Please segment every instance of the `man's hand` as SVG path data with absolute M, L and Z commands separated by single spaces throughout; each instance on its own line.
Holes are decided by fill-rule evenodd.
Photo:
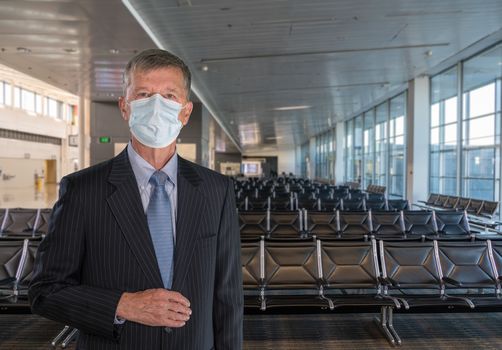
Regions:
M 164 289 L 152 289 L 134 293 L 123 293 L 119 301 L 116 312 L 117 316 L 124 319 L 150 326 L 181 327 L 189 320 L 191 314 L 190 303 L 184 296 L 177 292 L 171 291 Z

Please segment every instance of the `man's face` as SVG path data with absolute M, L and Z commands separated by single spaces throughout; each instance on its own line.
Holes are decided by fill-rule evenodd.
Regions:
M 182 71 L 176 67 L 166 67 L 148 71 L 137 70 L 131 74 L 125 96 L 119 98 L 119 106 L 124 120 L 129 121 L 131 111 L 130 106 L 131 101 L 147 98 L 155 94 L 159 94 L 168 99 L 179 103 L 184 107 L 178 115 L 178 119 L 185 125 L 187 124 L 194 105 L 188 99 L 185 87 L 185 82 Z

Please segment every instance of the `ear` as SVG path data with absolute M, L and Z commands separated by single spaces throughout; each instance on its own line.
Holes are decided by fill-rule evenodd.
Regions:
M 126 121 L 130 120 L 129 119 L 130 113 L 130 109 L 128 104 L 124 96 L 120 96 L 118 101 L 118 105 L 121 112 L 122 118 Z
M 190 101 L 188 101 L 184 108 L 182 110 L 179 115 L 179 119 L 182 123 L 185 127 L 188 122 L 193 109 L 193 103 Z

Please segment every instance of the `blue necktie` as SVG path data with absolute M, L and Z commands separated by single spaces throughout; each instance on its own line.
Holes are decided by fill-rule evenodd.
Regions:
M 168 176 L 163 172 L 159 171 L 155 171 L 149 181 L 152 186 L 151 194 L 147 212 L 147 217 L 150 233 L 153 243 L 158 263 L 164 286 L 166 289 L 170 289 L 172 285 L 173 259 L 174 249 L 173 228 L 172 223 L 171 204 L 165 186 Z

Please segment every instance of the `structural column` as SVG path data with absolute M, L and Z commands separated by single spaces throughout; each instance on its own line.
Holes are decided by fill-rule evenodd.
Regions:
M 407 108 L 407 168 L 407 192 L 407 199 L 412 203 L 426 199 L 429 192 L 429 153 L 430 148 L 429 144 L 430 134 L 430 108 L 429 104 L 430 94 L 430 80 L 428 76 L 421 76 L 409 82 Z
M 345 122 L 338 122 L 336 125 L 336 147 L 335 170 L 335 184 L 339 184 L 345 182 L 345 166 L 344 162 L 345 162 L 344 154 L 345 146 L 344 142 L 345 138 Z

